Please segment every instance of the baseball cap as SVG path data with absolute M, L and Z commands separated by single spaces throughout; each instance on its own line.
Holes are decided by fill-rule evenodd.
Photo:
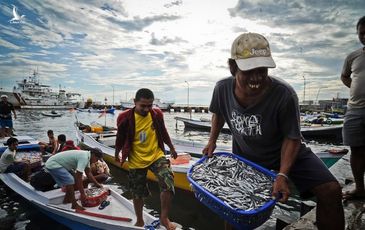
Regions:
M 260 34 L 254 33 L 244 33 L 237 37 L 234 41 L 232 45 L 231 52 L 231 58 L 235 60 L 240 70 L 245 71 L 261 67 L 275 68 L 277 66 L 271 56 L 271 52 L 269 44 L 266 38 Z
M 6 95 L 1 95 L 1 98 L 8 98 L 8 96 Z

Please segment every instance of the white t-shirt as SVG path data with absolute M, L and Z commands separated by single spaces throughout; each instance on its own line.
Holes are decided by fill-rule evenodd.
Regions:
M 349 54 L 345 60 L 342 72 L 342 75 L 347 76 L 351 76 L 352 80 L 350 90 L 350 98 L 348 102 L 349 108 L 365 108 L 365 89 L 364 91 L 365 83 L 365 49 L 361 48 Z
M 7 168 L 10 165 L 15 161 L 15 157 L 16 151 L 11 151 L 8 147 L 3 153 L 0 158 L 0 173 L 3 173 Z

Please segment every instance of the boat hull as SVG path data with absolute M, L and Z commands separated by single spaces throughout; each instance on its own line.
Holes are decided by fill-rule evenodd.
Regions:
M 340 140 L 342 139 L 342 130 L 343 124 L 338 124 L 340 125 L 326 125 L 320 126 L 322 125 L 316 126 L 318 125 L 308 126 L 302 126 L 301 128 L 301 132 L 304 138 L 326 138 Z M 176 117 L 174 118 L 178 121 L 182 121 L 184 123 L 185 129 L 190 130 L 196 130 L 209 132 L 211 128 L 211 123 L 208 121 L 202 121 L 196 120 L 180 117 Z M 231 132 L 229 128 L 228 127 L 224 127 L 221 132 L 224 133 L 231 134 Z

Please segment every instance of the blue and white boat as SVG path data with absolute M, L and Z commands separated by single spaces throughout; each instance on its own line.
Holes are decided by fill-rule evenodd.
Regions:
M 77 111 L 82 112 L 97 113 L 105 113 L 103 112 L 107 113 L 114 114 L 115 110 L 115 108 L 111 107 L 113 108 L 105 109 L 98 109 L 90 108 L 84 109 L 76 108 Z

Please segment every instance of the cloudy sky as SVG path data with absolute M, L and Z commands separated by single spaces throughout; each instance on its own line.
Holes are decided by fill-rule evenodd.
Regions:
M 16 80 L 20 80 L 29 75 L 32 69 L 38 68 L 41 81 L 57 89 L 59 85 L 69 91 L 81 92 L 85 98 L 102 101 L 106 96 L 111 103 L 114 94 L 115 103 L 132 97 L 138 88 L 147 87 L 155 91 L 155 96 L 165 101 L 173 101 L 177 103 L 187 103 L 187 91 L 190 90 L 190 103 L 199 104 L 209 104 L 212 91 L 217 80 L 230 75 L 227 66 L 232 41 L 242 32 L 255 32 L 263 34 L 269 40 L 277 67 L 268 73 L 286 79 L 296 90 L 301 101 L 303 99 L 304 80 L 306 84 L 305 100 L 330 99 L 337 96 L 348 97 L 349 90 L 343 86 L 339 78 L 345 56 L 361 46 L 356 34 L 356 24 L 358 19 L 365 14 L 365 0 L 338 1 L 334 0 L 311 0 L 307 1 L 291 0 L 129 0 L 33 0 L 26 1 L 6 0 L 0 2 L 0 87 L 11 90 Z M 17 7 L 18 13 L 25 16 L 22 23 L 9 23 L 12 17 L 13 5 Z

